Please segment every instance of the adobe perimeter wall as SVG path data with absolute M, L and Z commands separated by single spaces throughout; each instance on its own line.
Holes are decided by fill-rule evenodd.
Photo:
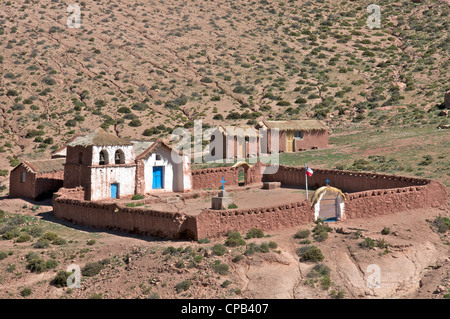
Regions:
M 231 230 L 236 230 L 243 233 L 254 227 L 267 231 L 289 228 L 312 222 L 314 218 L 314 211 L 309 200 L 268 207 L 257 207 L 250 209 L 234 209 L 220 211 L 207 209 L 195 216 L 189 216 L 182 213 L 163 212 L 139 207 L 127 208 L 124 204 L 92 202 L 84 200 L 83 188 L 63 189 L 54 195 L 53 203 L 55 217 L 99 228 L 114 229 L 165 238 L 184 238 L 193 239 L 221 237 Z M 344 218 L 363 218 L 428 207 L 440 207 L 446 205 L 448 198 L 447 188 L 442 183 L 430 180 L 376 174 L 314 169 L 314 175 L 308 180 L 318 184 L 316 187 L 324 185 L 321 181 L 330 178 L 331 185 L 342 189 L 346 192 Z M 248 181 L 252 178 L 256 182 L 268 179 L 281 181 L 284 185 L 301 186 L 304 181 L 304 168 L 283 167 L 275 174 L 262 175 L 259 165 L 246 167 Z M 232 178 L 238 172 L 237 168 L 228 168 L 201 170 L 212 174 L 193 174 L 197 179 L 197 185 L 194 178 L 194 188 L 205 188 L 209 185 L 214 189 L 218 188 L 217 183 L 224 176 L 226 180 L 237 183 L 237 174 L 235 182 Z
M 418 178 L 406 177 L 390 175 L 370 173 L 337 170 L 317 169 L 313 168 L 314 174 L 308 178 L 308 188 L 317 188 L 326 185 L 326 180 L 329 179 L 329 185 L 340 189 L 344 192 L 351 193 L 379 189 L 388 189 L 424 185 L 428 184 L 430 180 Z M 268 181 L 276 181 L 281 182 L 283 186 L 291 186 L 306 187 L 305 167 L 292 167 L 280 165 L 277 172 L 273 174 L 269 174 L 264 176 Z
M 158 211 L 145 208 L 129 208 L 120 204 L 112 203 L 105 203 L 85 201 L 84 196 L 81 190 L 75 191 L 68 189 L 61 189 L 60 192 L 54 194 L 53 205 L 55 217 L 74 222 L 78 224 L 91 226 L 97 228 L 119 230 L 139 234 L 171 239 L 188 238 L 195 239 L 191 230 L 195 229 L 193 217 L 178 213 Z

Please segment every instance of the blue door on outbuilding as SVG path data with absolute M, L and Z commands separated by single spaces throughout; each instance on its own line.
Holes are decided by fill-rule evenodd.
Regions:
M 152 188 L 155 189 L 159 189 L 163 188 L 163 167 L 161 166 L 154 166 L 153 169 L 153 175 Z
M 111 184 L 111 198 L 117 198 L 118 192 L 118 184 Z

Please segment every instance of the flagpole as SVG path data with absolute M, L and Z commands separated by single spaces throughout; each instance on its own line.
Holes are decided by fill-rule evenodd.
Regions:
M 305 171 L 306 187 L 306 197 L 308 200 L 308 176 L 306 171 L 307 167 L 307 163 L 305 163 Z

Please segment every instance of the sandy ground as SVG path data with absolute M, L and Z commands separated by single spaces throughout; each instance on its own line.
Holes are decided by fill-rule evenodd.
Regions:
M 449 210 L 433 209 L 423 209 L 364 219 L 355 219 L 329 224 L 334 230 L 324 242 L 317 242 L 309 235 L 310 243 L 319 247 L 325 256 L 323 263 L 329 267 L 331 283 L 329 289 L 322 289 L 319 279 L 312 283 L 308 275 L 315 263 L 300 262 L 296 250 L 302 246 L 293 236 L 299 229 L 312 229 L 314 224 L 266 233 L 264 238 L 246 239 L 246 246 L 230 247 L 223 256 L 217 256 L 211 252 L 213 245 L 224 243 L 225 238 L 202 244 L 190 241 L 162 240 L 119 232 L 108 232 L 56 220 L 51 212 L 51 206 L 41 204 L 38 208 L 32 203 L 17 199 L 1 199 L 1 209 L 13 213 L 18 213 L 35 218 L 35 222 L 68 241 L 62 246 L 53 245 L 45 249 L 32 248 L 31 242 L 16 243 L 12 240 L 0 240 L 0 251 L 14 252 L 0 262 L 0 298 L 24 298 L 19 294 L 26 286 L 33 291 L 27 298 L 89 298 L 93 297 L 130 299 L 139 298 L 331 298 L 334 291 L 343 293 L 344 298 L 443 298 L 450 286 L 449 265 L 449 234 L 438 234 L 432 230 L 428 221 L 439 215 L 449 216 Z M 49 283 L 59 270 L 65 270 L 69 264 L 77 264 L 82 268 L 89 262 L 98 261 L 108 257 L 110 262 L 98 275 L 91 277 L 82 276 L 81 287 L 72 289 L 55 287 Z M 25 255 L 30 251 L 39 252 L 44 259 L 54 258 L 59 262 L 57 268 L 38 274 L 30 272 L 26 267 Z M 358 229 L 364 237 L 383 239 L 391 245 L 388 253 L 383 253 L 383 249 L 363 249 L 359 245 L 363 238 L 353 236 Z M 243 254 L 250 244 L 259 244 L 272 241 L 278 246 L 266 253 Z M 369 287 L 367 282 L 374 274 L 374 267 L 378 267 L 380 287 Z M 214 271 L 213 263 L 218 261 L 229 266 L 228 274 L 220 274 Z M 177 291 L 175 286 L 184 280 L 188 280 L 192 283 L 186 291 Z M 181 251 L 172 255 L 163 252 L 171 246 Z M 392 229 L 389 235 L 382 235 L 381 231 L 385 227 Z M 197 264 L 191 262 L 193 256 L 202 256 Z M 232 261 L 238 254 L 243 256 L 240 261 Z M 336 228 L 343 228 L 343 233 L 336 232 Z M 86 244 L 93 238 L 95 245 Z

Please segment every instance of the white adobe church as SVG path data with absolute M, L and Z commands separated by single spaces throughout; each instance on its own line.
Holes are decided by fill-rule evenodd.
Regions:
M 64 188 L 71 188 L 82 186 L 85 190 L 85 200 L 91 201 L 115 198 L 121 198 L 137 194 L 143 195 L 154 192 L 185 192 L 192 189 L 192 178 L 189 158 L 177 152 L 160 140 L 152 141 L 133 141 L 120 138 L 99 128 L 84 136 L 78 136 L 68 143 L 66 149 L 66 161 L 64 165 Z

